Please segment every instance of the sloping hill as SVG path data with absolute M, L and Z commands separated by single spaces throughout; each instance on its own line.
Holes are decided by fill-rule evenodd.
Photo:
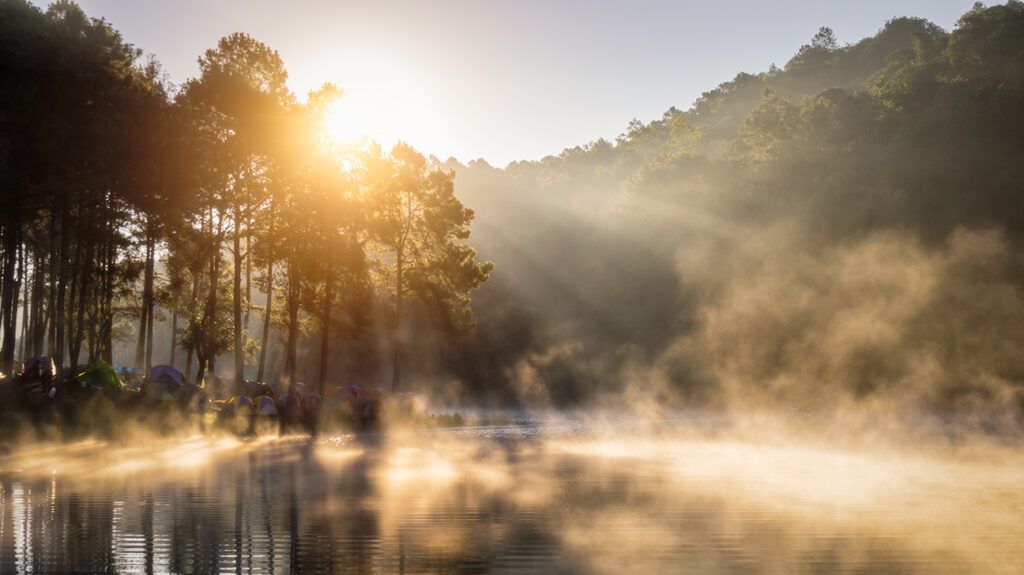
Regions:
M 1005 322 L 1019 312 L 1017 304 L 973 310 L 1000 316 L 991 331 L 1002 333 L 998 342 L 982 336 L 960 344 L 948 305 L 958 305 L 965 253 L 976 254 L 984 282 L 969 289 L 979 293 L 1005 290 L 1016 299 L 1024 275 L 1013 257 L 1024 223 L 1024 3 L 969 10 L 951 33 L 921 19 L 901 18 L 887 22 L 875 36 L 840 47 L 825 28 L 780 69 L 740 75 L 703 95 L 687 112 L 673 108 L 651 123 L 634 122 L 615 142 L 599 141 L 537 161 L 517 162 L 501 170 L 479 162 L 456 166 L 458 195 L 478 213 L 473 234 L 483 257 L 496 261 L 494 279 L 478 297 L 479 330 L 446 359 L 448 367 L 477 392 L 508 400 L 536 397 L 538 388 L 555 404 L 648 385 L 691 403 L 727 401 L 732 395 L 725 378 L 752 380 L 757 372 L 778 386 L 777 397 L 819 380 L 832 399 L 911 385 L 910 357 L 934 362 L 942 376 L 913 402 L 956 403 L 963 393 L 992 397 L 1019 396 L 1024 367 L 1009 350 L 1024 342 Z M 864 274 L 886 271 L 877 305 L 904 297 L 911 278 L 896 279 L 900 263 L 927 262 L 920 270 L 931 283 L 918 295 L 928 301 L 911 319 L 877 318 L 872 310 L 845 308 L 830 262 L 862 255 L 862 269 L 851 263 L 844 273 Z M 814 317 L 837 317 L 894 332 L 895 341 L 852 341 L 838 365 L 807 358 L 820 372 L 799 374 L 788 354 L 814 333 Z M 938 354 L 952 344 L 980 350 L 973 358 Z M 807 309 L 774 315 L 791 298 L 807 298 Z M 749 298 L 750 314 L 731 316 L 724 310 Z M 773 285 L 772 299 L 760 300 L 762 283 Z M 739 373 L 722 367 L 746 361 Z M 886 349 L 898 350 L 896 359 L 883 359 Z M 832 338 L 835 326 L 817 326 Z M 719 339 L 726 326 L 732 340 Z

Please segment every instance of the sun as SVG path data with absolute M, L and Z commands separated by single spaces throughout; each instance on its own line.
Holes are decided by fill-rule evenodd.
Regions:
M 329 104 L 324 120 L 327 134 L 334 142 L 345 147 L 360 147 L 372 141 L 378 142 L 384 150 L 389 150 L 400 140 L 407 141 L 410 136 L 419 126 L 409 120 L 409 103 L 394 95 L 385 93 L 373 94 L 354 90 L 345 92 L 343 96 Z
M 371 114 L 366 110 L 359 110 L 350 96 L 346 95 L 334 101 L 328 106 L 324 119 L 325 129 L 328 137 L 336 143 L 345 146 L 357 146 L 374 136 L 374 131 L 369 121 Z
M 343 91 L 341 96 L 329 104 L 324 117 L 324 128 L 327 136 L 335 143 L 345 147 L 360 147 L 374 140 L 385 150 L 390 150 L 399 140 L 432 151 L 444 131 L 439 128 L 439 120 L 435 109 L 418 79 L 397 68 L 380 66 L 352 70 L 347 81 L 338 82 Z

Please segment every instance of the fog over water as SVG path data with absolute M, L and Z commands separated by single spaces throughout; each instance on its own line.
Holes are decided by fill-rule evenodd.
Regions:
M 0 572 L 395 572 L 418 573 L 483 572 L 922 573 L 1014 573 L 1023 568 L 1019 545 L 1024 532 L 1024 468 L 1016 449 L 942 444 L 916 449 L 862 445 L 829 446 L 820 439 L 787 439 L 777 433 L 725 432 L 720 423 L 684 417 L 659 430 L 638 422 L 612 427 L 578 419 L 510 426 L 396 434 L 300 438 L 265 438 L 250 442 L 204 437 L 170 439 L 145 447 L 89 441 L 63 446 L 26 446 L 0 459 Z

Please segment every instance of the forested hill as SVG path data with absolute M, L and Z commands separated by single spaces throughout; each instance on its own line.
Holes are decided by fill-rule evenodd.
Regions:
M 723 139 L 733 138 L 761 97 L 765 88 L 770 86 L 779 96 L 795 102 L 829 88 L 839 88 L 852 93 L 863 91 L 868 88 L 878 73 L 885 68 L 890 57 L 900 52 L 914 51 L 915 38 L 941 38 L 946 35 L 942 29 L 924 19 L 903 17 L 888 21 L 876 35 L 841 47 L 830 28 L 822 28 L 782 69 L 773 65 L 769 70 L 758 74 L 740 73 L 732 80 L 704 93 L 689 111 L 689 117 L 708 138 Z
M 430 161 L 407 146 L 344 152 L 321 137 L 338 90 L 329 83 L 302 100 L 288 90 L 285 63 L 274 49 L 243 33 L 227 35 L 199 58 L 200 74 L 178 87 L 105 21 L 64 0 L 43 10 L 25 0 L 0 0 L 0 205 L 0 371 L 15 370 L 15 359 L 48 354 L 67 369 L 101 360 L 144 367 L 167 360 L 198 380 L 255 378 L 297 388 L 302 381 L 324 387 L 349 383 L 426 391 L 440 403 L 557 406 L 631 403 L 635 408 L 728 407 L 895 410 L 1019 428 L 1024 420 L 1024 204 L 1024 2 L 974 6 L 949 32 L 915 17 L 892 19 L 872 37 L 846 45 L 823 27 L 787 63 L 756 74 L 744 73 L 648 123 L 632 122 L 615 141 L 599 140 L 543 159 L 506 165 Z
M 538 161 L 516 162 L 500 170 L 480 161 L 454 167 L 459 196 L 477 212 L 473 235 L 483 257 L 498 263 L 493 278 L 477 298 L 478 330 L 450 359 L 462 382 L 478 382 L 480 392 L 518 401 L 565 403 L 584 397 L 655 397 L 655 401 L 718 404 L 756 393 L 783 402 L 822 403 L 899 398 L 898 404 L 974 410 L 998 405 L 1024 406 L 1022 271 L 1017 253 L 1024 228 L 1024 4 L 1015 1 L 991 7 L 975 5 L 950 32 L 922 19 L 898 18 L 886 23 L 874 37 L 843 45 L 824 27 L 783 66 L 755 74 L 743 73 L 701 96 L 686 112 L 673 108 L 651 123 L 634 122 L 613 142 L 601 140 Z

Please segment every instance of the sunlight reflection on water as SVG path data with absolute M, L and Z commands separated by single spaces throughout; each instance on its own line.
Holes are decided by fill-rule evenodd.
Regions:
M 833 450 L 807 446 L 674 437 L 603 437 L 502 427 L 415 434 L 348 436 L 317 440 L 262 438 L 254 442 L 199 437 L 155 442 L 144 447 L 112 446 L 97 442 L 26 448 L 0 460 L 0 571 L 5 572 L 437 572 L 943 573 L 1024 571 L 1020 542 L 1024 533 L 1024 469 L 1018 457 L 959 458 Z

